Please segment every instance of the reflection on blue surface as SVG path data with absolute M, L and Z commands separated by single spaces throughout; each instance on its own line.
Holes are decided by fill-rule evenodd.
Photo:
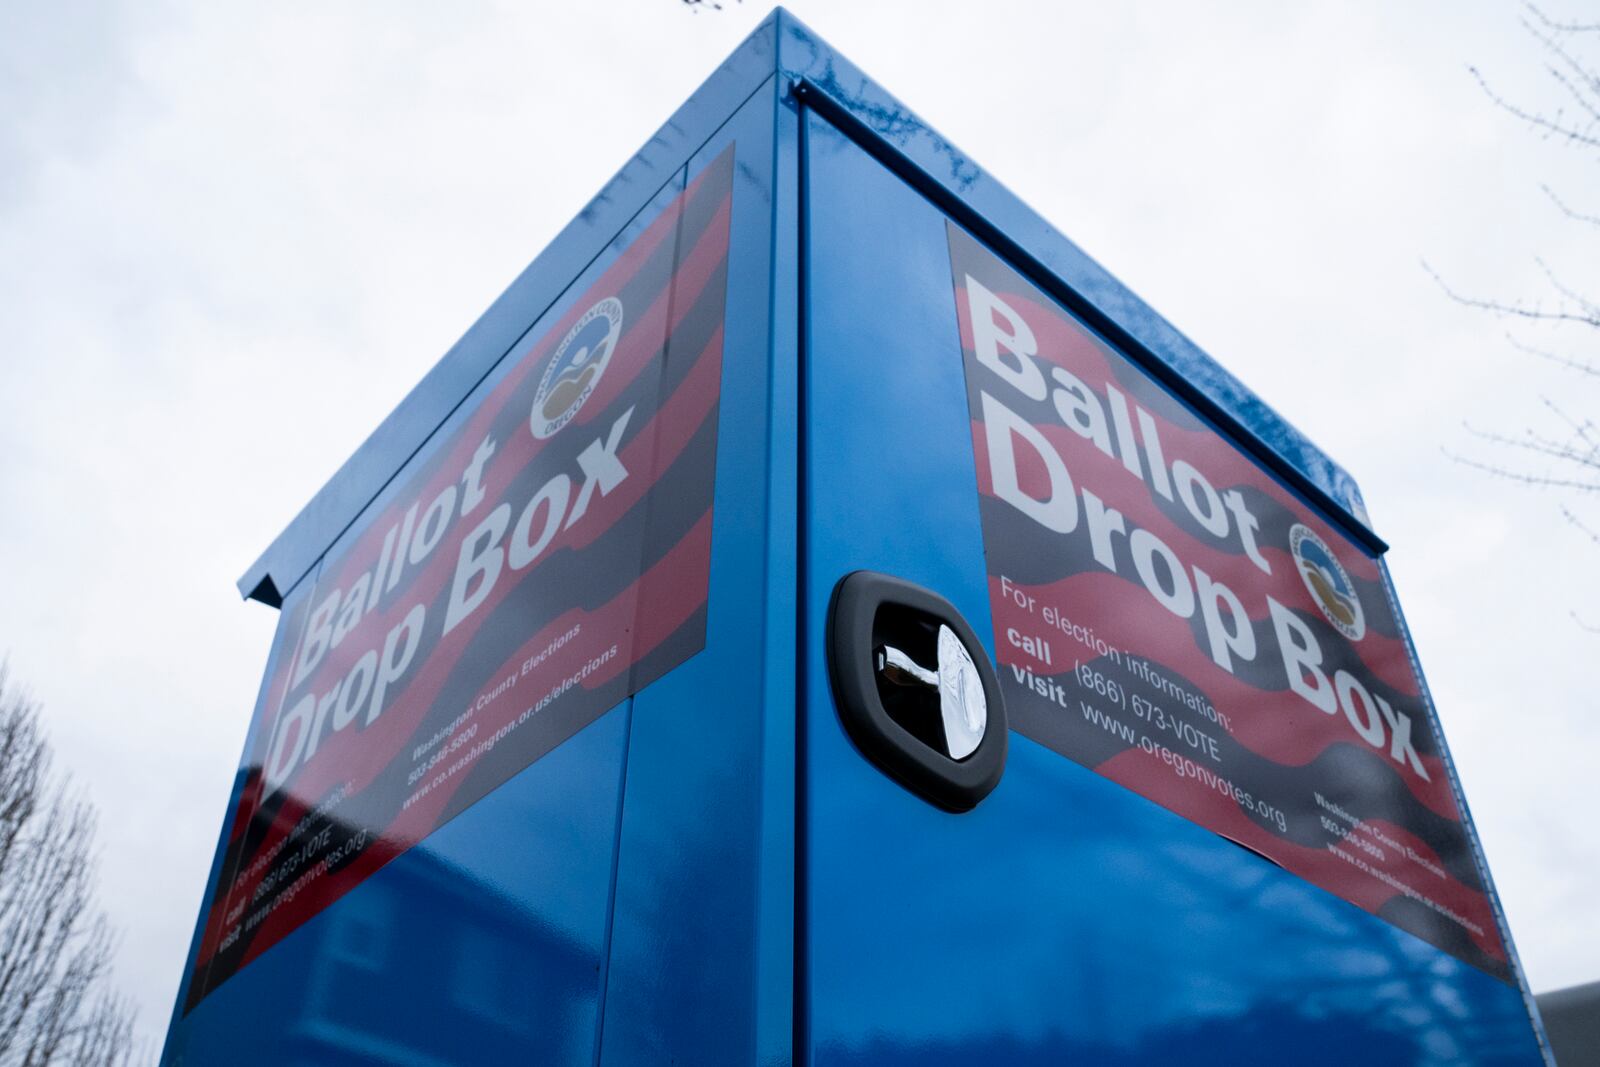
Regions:
M 968 817 L 935 812 L 895 787 L 817 760 L 813 799 L 812 901 L 813 1017 L 818 1063 L 977 1062 L 1049 1062 L 1052 1055 L 1093 1052 L 1090 1063 L 1169 1063 L 1176 1048 L 1194 1063 L 1534 1063 L 1527 1023 L 1515 990 L 1015 734 L 1006 776 L 996 793 Z M 1320 1044 L 1336 1028 L 1341 1037 L 1332 1049 Z M 866 764 L 851 750 L 837 757 Z
M 730 145 L 737 144 L 707 635 L 705 649 L 521 771 L 241 969 L 173 1025 L 163 1063 L 176 1064 L 445 1064 L 742 1063 L 788 1056 L 792 1032 L 792 871 L 793 723 L 770 734 L 764 705 L 793 716 L 795 590 L 792 510 L 775 545 L 769 513 L 770 469 L 783 437 L 769 434 L 774 120 L 779 86 L 771 77 L 675 175 L 657 175 L 665 200 Z M 582 276 L 546 315 L 559 315 L 583 288 Z M 620 247 L 654 216 L 648 212 L 616 238 Z M 791 444 L 782 462 L 792 481 L 797 464 Z
M 793 727 L 776 726 L 794 707 L 792 687 L 794 594 L 792 541 L 774 545 L 769 537 L 771 454 L 782 446 L 769 435 L 769 309 L 772 265 L 772 154 L 777 85 L 771 81 L 748 101 L 690 164 L 691 173 L 733 141 L 739 156 L 734 188 L 709 609 L 705 649 L 634 697 L 601 1048 L 603 1065 L 756 1063 L 760 1050 L 788 1049 L 792 1031 L 792 905 L 769 910 L 761 881 L 791 855 L 792 809 L 770 812 L 762 800 L 776 780 L 783 802 L 792 799 Z M 788 742 L 769 749 L 769 729 Z
M 817 639 L 807 657 L 803 1024 L 816 1064 L 1060 1063 L 1155 1064 L 1535 1064 L 1540 1057 L 1519 991 L 1015 733 L 1005 777 L 990 798 L 966 816 L 942 813 L 894 784 L 850 746 L 834 710 Z M 898 575 L 948 596 L 993 651 L 966 398 L 942 214 L 813 114 L 808 120 L 806 632 L 818 635 L 834 582 L 862 567 Z
M 621 765 L 629 708 L 614 709 L 378 872 L 221 985 L 174 1029 L 163 1061 L 170 1064 L 475 1064 L 513 1062 L 587 1064 L 593 1061 Z
M 1080 1041 L 1057 1035 L 1031 1042 L 1003 1035 L 991 1040 L 899 1046 L 889 1041 L 877 1041 L 832 1062 L 882 1065 L 916 1064 L 920 1067 L 964 1067 L 979 1059 L 1019 1067 L 1085 1063 L 1103 1067 L 1127 1067 L 1155 1063 L 1183 1063 L 1203 1067 L 1281 1067 L 1290 1061 L 1298 1067 L 1348 1067 L 1351 1063 L 1402 1064 L 1418 1062 L 1419 1050 L 1414 1039 L 1373 1027 L 1364 1014 L 1309 1016 L 1288 1003 L 1264 1007 L 1239 1020 L 1203 1021 L 1156 1034 L 1131 1049 Z M 1281 1050 L 1287 1046 L 1299 1049 L 1289 1061 Z

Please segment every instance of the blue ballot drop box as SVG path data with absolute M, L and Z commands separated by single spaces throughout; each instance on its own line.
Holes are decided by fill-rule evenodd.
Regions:
M 164 1064 L 377 1064 L 1535 1064 L 1552 1061 L 1388 574 L 1381 540 L 1349 475 L 1187 338 L 795 18 L 771 15 L 478 320 L 246 572 L 240 591 L 281 611 L 167 1036 Z

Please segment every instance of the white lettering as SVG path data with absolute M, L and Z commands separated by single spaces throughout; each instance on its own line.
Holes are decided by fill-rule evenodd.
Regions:
M 566 522 L 566 528 L 571 528 L 586 511 L 595 488 L 598 484 L 602 496 L 609 495 L 629 474 L 616 455 L 622 435 L 634 410 L 631 406 L 614 423 L 604 444 L 597 438 L 578 456 L 578 464 L 585 477 L 576 501 Z
M 1292 612 L 1269 595 L 1267 600 L 1289 685 L 1292 690 L 1321 711 L 1331 715 L 1338 710 L 1333 688 L 1326 675 L 1321 669 L 1322 653 L 1310 628 Z
M 1036 428 L 984 391 L 981 396 L 992 481 L 996 495 L 1045 527 L 1059 533 L 1070 533 L 1077 526 L 1078 510 L 1074 488 L 1066 467 L 1056 451 Z M 1020 437 L 1036 454 L 1045 467 L 1049 482 L 1048 494 L 1042 498 L 1034 498 L 1020 487 L 1014 443 Z
M 479 606 L 489 594 L 500 573 L 505 552 L 498 546 L 510 519 L 511 505 L 502 503 L 490 512 L 486 518 L 461 544 L 441 636 L 450 633 L 458 623 Z M 467 589 L 475 580 L 477 584 L 469 595 Z
M 1030 399 L 1040 402 L 1046 398 L 1047 388 L 1043 375 L 1032 359 L 1038 352 L 1034 334 L 1022 316 L 969 274 L 965 283 L 977 360 Z M 996 318 L 1004 320 L 1004 329 Z

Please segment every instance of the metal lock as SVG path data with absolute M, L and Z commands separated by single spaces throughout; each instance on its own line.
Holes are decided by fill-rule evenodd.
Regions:
M 973 658 L 948 625 L 940 624 L 937 639 L 937 667 L 933 671 L 921 667 L 905 652 L 887 645 L 877 648 L 874 659 L 879 675 L 890 683 L 905 686 L 921 686 L 931 689 L 942 728 L 945 754 L 956 760 L 966 759 L 978 747 L 984 736 L 987 723 L 987 699 Z
M 859 570 L 845 577 L 835 588 L 828 620 L 829 671 L 840 715 L 848 734 L 865 755 L 904 786 L 950 811 L 968 811 L 993 789 L 1002 775 L 1008 739 L 1004 709 L 995 674 L 974 632 L 947 600 L 924 588 L 887 575 Z

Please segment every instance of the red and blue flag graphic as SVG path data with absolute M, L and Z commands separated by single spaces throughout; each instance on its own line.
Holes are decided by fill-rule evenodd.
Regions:
M 1380 566 L 1230 440 L 953 223 L 948 232 L 978 471 L 980 506 L 1000 673 L 1011 725 L 1021 733 L 1490 973 L 1510 982 L 1507 954 L 1408 644 Z
M 619 702 L 701 650 L 705 637 L 733 163 L 731 146 L 643 227 L 561 318 L 520 342 L 322 564 L 285 609 L 247 752 L 244 783 L 189 983 L 186 1010 L 320 910 Z

